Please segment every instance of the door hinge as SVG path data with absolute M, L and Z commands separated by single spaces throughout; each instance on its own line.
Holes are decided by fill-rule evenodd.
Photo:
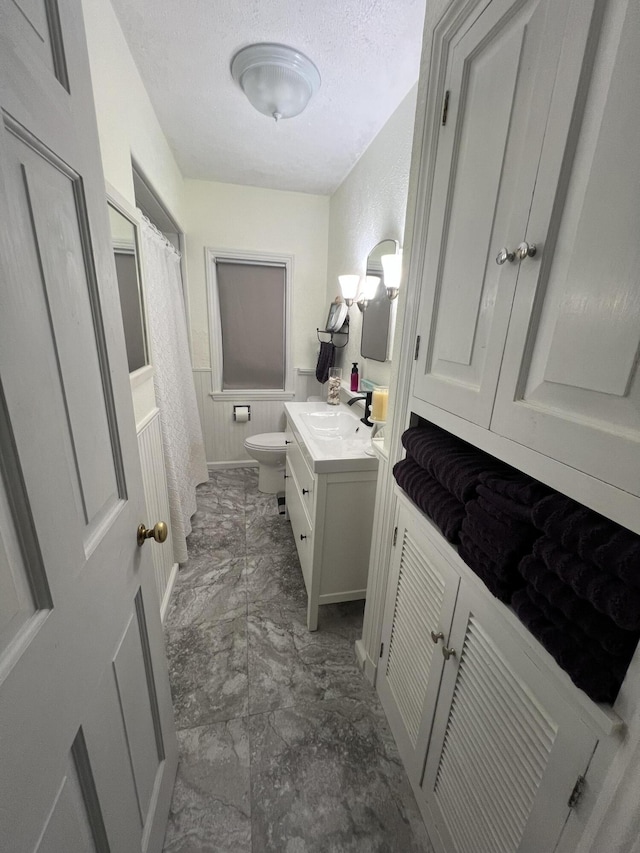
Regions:
M 380 652 L 379 657 L 382 658 L 384 650 L 384 643 L 381 643 L 380 650 Z
M 446 125 L 447 120 L 449 103 L 450 92 L 448 89 L 445 93 L 444 98 L 442 116 L 442 126 Z
M 571 809 L 575 808 L 579 803 L 584 793 L 586 785 L 586 780 L 584 776 L 580 775 L 578 777 L 568 801 L 567 805 Z
M 394 529 L 392 545 L 395 546 L 396 546 L 397 541 L 398 529 L 397 525 Z
M 420 346 L 420 342 L 421 338 L 419 334 L 416 339 L 415 349 L 414 356 L 414 360 L 417 360 L 418 358 Z

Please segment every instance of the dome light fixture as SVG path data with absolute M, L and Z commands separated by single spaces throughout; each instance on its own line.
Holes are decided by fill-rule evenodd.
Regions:
M 305 109 L 310 99 L 320 86 L 321 80 L 319 71 L 311 60 L 299 51 L 288 46 L 274 43 L 260 43 L 245 47 L 235 54 L 231 63 L 231 74 L 256 110 L 277 120 L 297 116 Z

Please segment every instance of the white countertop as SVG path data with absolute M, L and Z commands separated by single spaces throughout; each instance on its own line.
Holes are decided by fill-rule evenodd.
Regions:
M 360 411 L 342 403 L 337 407 L 324 402 L 285 403 L 285 411 L 291 427 L 298 441 L 303 447 L 305 457 L 313 472 L 321 473 L 376 470 L 378 466 L 378 458 L 367 453 L 371 446 L 371 428 L 360 422 Z M 358 430 L 356 438 L 321 438 L 314 436 L 301 415 L 316 412 L 347 413 L 354 420 L 354 428 Z

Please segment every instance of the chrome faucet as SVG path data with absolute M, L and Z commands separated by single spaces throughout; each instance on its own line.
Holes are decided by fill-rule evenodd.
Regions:
M 371 428 L 374 424 L 369 419 L 371 413 L 372 393 L 370 390 L 364 395 L 354 397 L 347 401 L 347 405 L 352 406 L 356 402 L 363 399 L 365 402 L 365 412 L 364 417 L 359 420 L 363 423 Z

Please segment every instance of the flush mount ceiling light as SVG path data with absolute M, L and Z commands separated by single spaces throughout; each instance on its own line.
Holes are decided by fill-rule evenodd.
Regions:
M 318 90 L 321 81 L 318 69 L 304 54 L 288 46 L 271 43 L 262 43 L 248 46 L 236 53 L 231 62 L 231 74 L 256 110 L 275 119 L 295 117 L 304 110 L 313 94 Z

